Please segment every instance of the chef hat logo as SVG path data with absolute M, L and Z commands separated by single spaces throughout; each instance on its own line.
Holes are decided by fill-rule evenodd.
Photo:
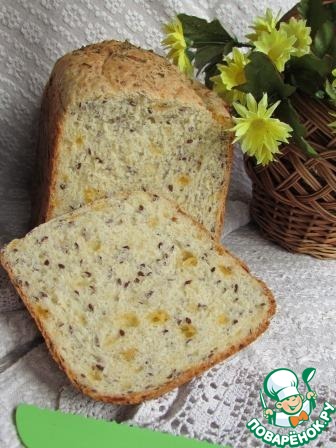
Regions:
M 264 389 L 266 394 L 272 399 L 277 401 L 281 401 L 294 395 L 299 395 L 299 392 L 297 388 L 298 384 L 298 378 L 296 374 L 292 371 L 288 369 L 283 368 L 274 370 L 267 375 L 264 382 Z

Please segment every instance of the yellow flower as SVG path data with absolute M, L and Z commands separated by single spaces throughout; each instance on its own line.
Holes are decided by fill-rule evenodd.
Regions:
M 213 83 L 213 87 L 212 89 L 216 92 L 225 100 L 227 104 L 231 105 L 234 101 L 240 101 L 241 103 L 245 103 L 245 93 L 242 92 L 236 89 L 227 90 L 223 83 L 221 76 L 222 75 L 218 75 L 211 78 L 210 78 Z
M 234 101 L 238 101 L 244 102 L 245 93 L 233 88 L 245 83 L 246 80 L 244 68 L 249 61 L 247 55 L 240 52 L 237 48 L 233 48 L 232 55 L 225 58 L 226 64 L 218 64 L 217 67 L 220 72 L 220 74 L 210 79 L 214 82 L 214 90 L 218 93 L 230 104 Z
M 299 57 L 303 56 L 310 52 L 310 47 L 312 40 L 310 36 L 311 28 L 306 26 L 306 20 L 298 20 L 292 16 L 288 23 L 281 22 L 280 29 L 286 32 L 287 36 L 293 36 L 297 39 L 294 44 L 294 48 L 293 55 Z
M 290 58 L 292 53 L 294 50 L 293 45 L 296 40 L 296 36 L 288 36 L 284 30 L 273 30 L 270 32 L 262 32 L 257 41 L 254 42 L 256 50 L 265 53 L 273 62 L 276 66 L 281 73 L 284 70 L 285 64 Z
M 235 132 L 235 142 L 240 141 L 243 152 L 251 156 L 255 156 L 258 164 L 266 165 L 270 162 L 274 160 L 274 155 L 280 152 L 279 147 L 282 142 L 287 143 L 292 129 L 289 125 L 275 118 L 271 118 L 274 111 L 280 103 L 280 100 L 268 108 L 268 98 L 266 92 L 258 104 L 251 93 L 246 95 L 246 107 L 238 103 L 232 104 L 240 117 L 234 117 L 235 126 L 231 129 Z
M 186 53 L 187 46 L 183 32 L 182 24 L 178 18 L 177 18 L 163 27 L 166 37 L 162 42 L 163 45 L 170 49 L 167 57 L 172 60 L 175 65 L 177 65 L 180 71 L 187 74 L 187 75 L 192 76 L 193 68 L 189 58 Z
M 280 12 L 275 16 L 273 16 L 272 10 L 268 8 L 264 17 L 257 17 L 254 23 L 251 27 L 254 31 L 255 32 L 246 36 L 253 42 L 258 39 L 262 32 L 270 32 L 275 29 L 280 17 Z
M 225 58 L 226 65 L 218 65 L 221 75 L 222 80 L 227 89 L 230 90 L 234 87 L 245 83 L 246 81 L 245 73 L 244 69 L 246 65 L 249 61 L 247 55 L 241 52 L 237 48 L 233 48 L 232 55 Z
M 334 79 L 332 83 L 332 87 L 335 88 L 336 88 L 336 79 Z M 336 78 L 336 68 L 332 71 L 332 75 Z

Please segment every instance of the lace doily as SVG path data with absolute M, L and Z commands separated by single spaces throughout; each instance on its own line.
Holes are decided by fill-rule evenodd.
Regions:
M 0 397 L 1 415 L 0 438 L 0 446 L 6 448 L 21 448 L 21 445 L 17 437 L 15 427 L 13 423 L 13 411 L 18 404 L 23 403 L 29 403 L 46 408 L 56 408 L 58 405 L 58 399 L 59 391 L 65 381 L 64 374 L 57 367 L 50 357 L 44 344 L 42 344 L 30 351 L 17 362 L 0 374 L 0 389 L 1 393 Z
M 92 401 L 74 390 L 40 342 L 38 333 L 26 311 L 4 312 L 0 317 L 0 338 L 2 342 L 0 365 L 0 403 L 2 407 L 0 431 L 0 446 L 15 448 L 20 446 L 12 421 L 12 411 L 20 401 L 110 420 L 113 419 L 216 442 L 230 444 L 235 448 L 262 446 L 245 428 L 246 421 L 255 416 L 262 418 L 258 394 L 264 377 L 272 368 L 290 367 L 300 374 L 305 367 L 312 366 L 318 370 L 312 384 L 318 395 L 318 408 L 324 400 L 336 403 L 335 365 L 336 349 L 333 337 L 336 317 L 335 305 L 336 263 L 319 261 L 308 257 L 290 254 L 262 239 L 255 229 L 245 228 L 226 235 L 225 242 L 231 250 L 243 259 L 257 275 L 264 279 L 273 290 L 278 302 L 278 313 L 267 333 L 254 344 L 228 361 L 216 367 L 188 384 L 161 397 L 138 406 L 112 406 Z M 253 16 L 264 13 L 267 6 L 285 11 L 295 4 L 295 0 L 249 0 L 243 1 L 183 0 L 77 0 L 70 2 L 63 0 L 13 0 L 0 3 L 0 55 L 2 62 L 0 82 L 0 123 L 1 129 L 0 158 L 0 244 L 25 233 L 29 220 L 29 188 L 32 175 L 39 103 L 42 90 L 56 59 L 66 52 L 93 41 L 112 38 L 125 39 L 144 47 L 160 50 L 161 26 L 176 12 L 184 12 L 208 18 L 217 17 L 233 32 L 240 36 L 245 34 Z M 242 167 L 241 154 L 236 152 L 226 223 L 226 234 L 248 221 L 247 205 L 249 192 L 249 183 Z M 5 276 L 0 274 L 0 311 L 17 309 L 21 304 Z M 335 425 L 317 439 L 315 446 L 330 448 L 336 444 Z

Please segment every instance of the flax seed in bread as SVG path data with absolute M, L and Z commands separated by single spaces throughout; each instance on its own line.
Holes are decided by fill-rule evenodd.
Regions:
M 184 209 L 201 223 L 219 239 L 223 218 L 224 206 L 230 171 L 231 157 L 231 135 L 228 129 L 231 125 L 230 118 L 224 103 L 217 95 L 198 83 L 189 80 L 164 58 L 153 53 L 136 47 L 126 42 L 109 41 L 88 46 L 68 54 L 57 61 L 45 90 L 42 103 L 39 145 L 37 159 L 39 164 L 34 207 L 35 212 L 34 223 L 40 223 L 116 192 L 143 189 L 160 192 L 176 201 Z
M 136 192 L 97 201 L 76 211 L 54 219 L 34 229 L 22 239 L 12 241 L 2 251 L 1 260 L 23 300 L 44 336 L 52 354 L 74 384 L 85 393 L 96 399 L 114 403 L 135 403 L 158 396 L 183 383 L 239 350 L 254 340 L 266 329 L 275 310 L 275 303 L 271 293 L 263 283 L 251 275 L 243 264 L 214 241 L 209 232 L 191 218 L 180 211 L 177 205 L 159 196 L 142 192 Z

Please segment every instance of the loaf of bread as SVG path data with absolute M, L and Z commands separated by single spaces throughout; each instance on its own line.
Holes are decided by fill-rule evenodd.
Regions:
M 2 251 L 1 260 L 11 279 L 42 333 L 53 356 L 78 388 L 93 398 L 114 403 L 135 403 L 157 396 L 187 381 L 250 343 L 266 329 L 275 310 L 275 302 L 271 293 L 263 283 L 252 276 L 243 264 L 215 242 L 207 230 L 181 211 L 174 203 L 155 194 L 136 192 L 101 200 L 40 225 L 22 239 L 12 241 Z
M 125 42 L 110 41 L 91 45 L 66 55 L 57 61 L 45 90 L 42 103 L 38 156 L 38 170 L 34 209 L 35 213 L 34 224 L 39 223 L 73 210 L 92 201 L 120 191 L 141 190 L 158 191 L 171 198 L 215 235 L 219 237 L 223 219 L 225 198 L 229 179 L 231 159 L 231 133 L 227 131 L 231 125 L 230 118 L 223 102 L 217 95 L 198 83 L 189 80 L 164 58 Z

